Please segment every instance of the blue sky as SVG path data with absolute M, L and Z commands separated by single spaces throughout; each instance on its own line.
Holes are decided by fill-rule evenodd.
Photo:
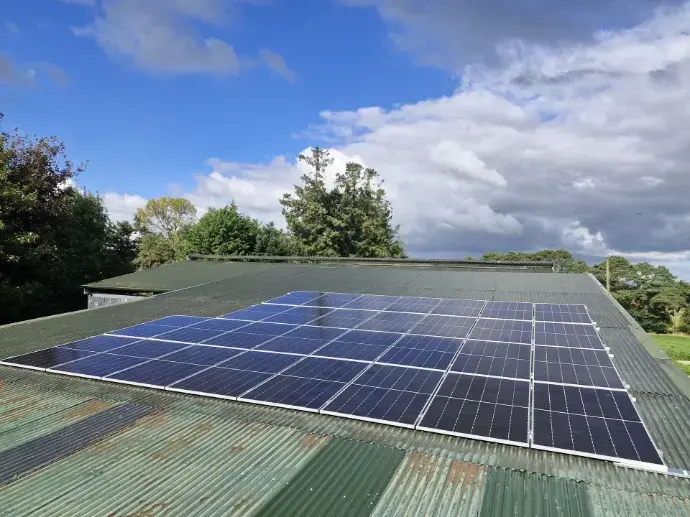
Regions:
M 376 168 L 385 182 L 407 249 L 416 256 L 461 256 L 495 250 L 564 247 L 593 262 L 612 252 L 663 264 L 690 279 L 690 181 L 686 165 L 690 159 L 690 35 L 690 4 L 681 0 L 585 0 L 563 3 L 539 0 L 262 0 L 4 0 L 0 15 L 0 109 L 5 115 L 2 128 L 61 137 L 74 161 L 90 160 L 78 184 L 102 194 L 113 218 L 127 218 L 149 198 L 170 194 L 186 196 L 202 212 L 235 200 L 243 211 L 262 220 L 283 224 L 278 198 L 294 184 L 303 170 L 295 155 L 315 144 L 330 148 L 335 161 L 330 178 L 349 160 Z

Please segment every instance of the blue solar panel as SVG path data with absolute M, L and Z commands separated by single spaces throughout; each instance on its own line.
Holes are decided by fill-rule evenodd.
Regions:
M 320 307 L 293 307 L 288 310 L 267 318 L 264 321 L 268 322 L 294 324 L 302 325 L 310 322 L 330 313 L 335 309 Z
M 52 371 L 59 373 L 61 372 L 90 377 L 100 378 L 148 361 L 148 359 L 144 358 L 111 354 L 112 353 L 101 353 L 54 367 Z
M 544 304 L 310 292 L 296 292 L 217 318 L 175 315 L 2 361 L 12 365 L 206 395 L 307 410 L 454 435 L 609 459 L 623 459 L 663 464 L 583 305 Z
M 218 396 L 226 398 L 235 398 L 261 383 L 266 381 L 271 378 L 274 374 L 240 370 L 221 367 L 211 367 L 187 378 L 176 382 L 170 385 L 168 389 L 175 391 L 179 391 L 196 393 L 213 396 Z
M 96 352 L 106 352 L 139 340 L 139 338 L 132 338 L 104 335 L 92 337 L 66 344 L 60 346 L 68 347 L 73 349 Z

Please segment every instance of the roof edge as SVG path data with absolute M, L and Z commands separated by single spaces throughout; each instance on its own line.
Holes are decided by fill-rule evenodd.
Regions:
M 481 266 L 522 267 L 536 267 L 553 269 L 555 263 L 544 261 L 490 261 L 446 259 L 421 259 L 399 258 L 373 258 L 306 256 L 279 256 L 257 255 L 219 255 L 191 254 L 186 257 L 190 260 L 246 261 L 273 262 L 330 262 L 353 263 L 374 263 L 431 264 Z

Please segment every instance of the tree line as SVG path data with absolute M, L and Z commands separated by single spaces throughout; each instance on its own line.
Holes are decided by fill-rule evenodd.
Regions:
M 298 158 L 310 167 L 291 192 L 280 198 L 286 231 L 241 213 L 234 201 L 222 208 L 212 208 L 198 219 L 195 206 L 184 198 L 164 197 L 150 200 L 134 215 L 134 223 L 110 221 L 101 196 L 75 188 L 75 179 L 86 167 L 73 164 L 67 157 L 63 143 L 54 138 L 31 138 L 19 133 L 0 133 L 0 324 L 84 308 L 83 284 L 184 259 L 188 254 L 353 257 L 401 258 L 406 256 L 398 227 L 392 224 L 392 209 L 376 170 L 350 162 L 336 175 L 332 188 L 327 187 L 325 173 L 333 162 L 327 150 L 316 148 Z M 690 285 L 677 279 L 667 268 L 644 263 L 630 264 L 624 257 L 611 257 L 609 261 L 612 294 L 647 331 L 654 332 L 690 332 Z M 491 261 L 550 261 L 560 273 L 592 273 L 602 284 L 606 283 L 605 262 L 591 266 L 564 250 L 545 250 L 534 253 L 485 253 L 480 259 Z

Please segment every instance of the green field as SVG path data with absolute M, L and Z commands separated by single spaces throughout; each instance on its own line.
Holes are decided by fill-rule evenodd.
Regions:
M 690 361 L 690 336 L 652 334 L 652 336 L 669 357 L 677 362 L 682 361 Z M 686 363 L 684 364 L 678 363 L 681 368 L 690 376 L 690 364 Z

